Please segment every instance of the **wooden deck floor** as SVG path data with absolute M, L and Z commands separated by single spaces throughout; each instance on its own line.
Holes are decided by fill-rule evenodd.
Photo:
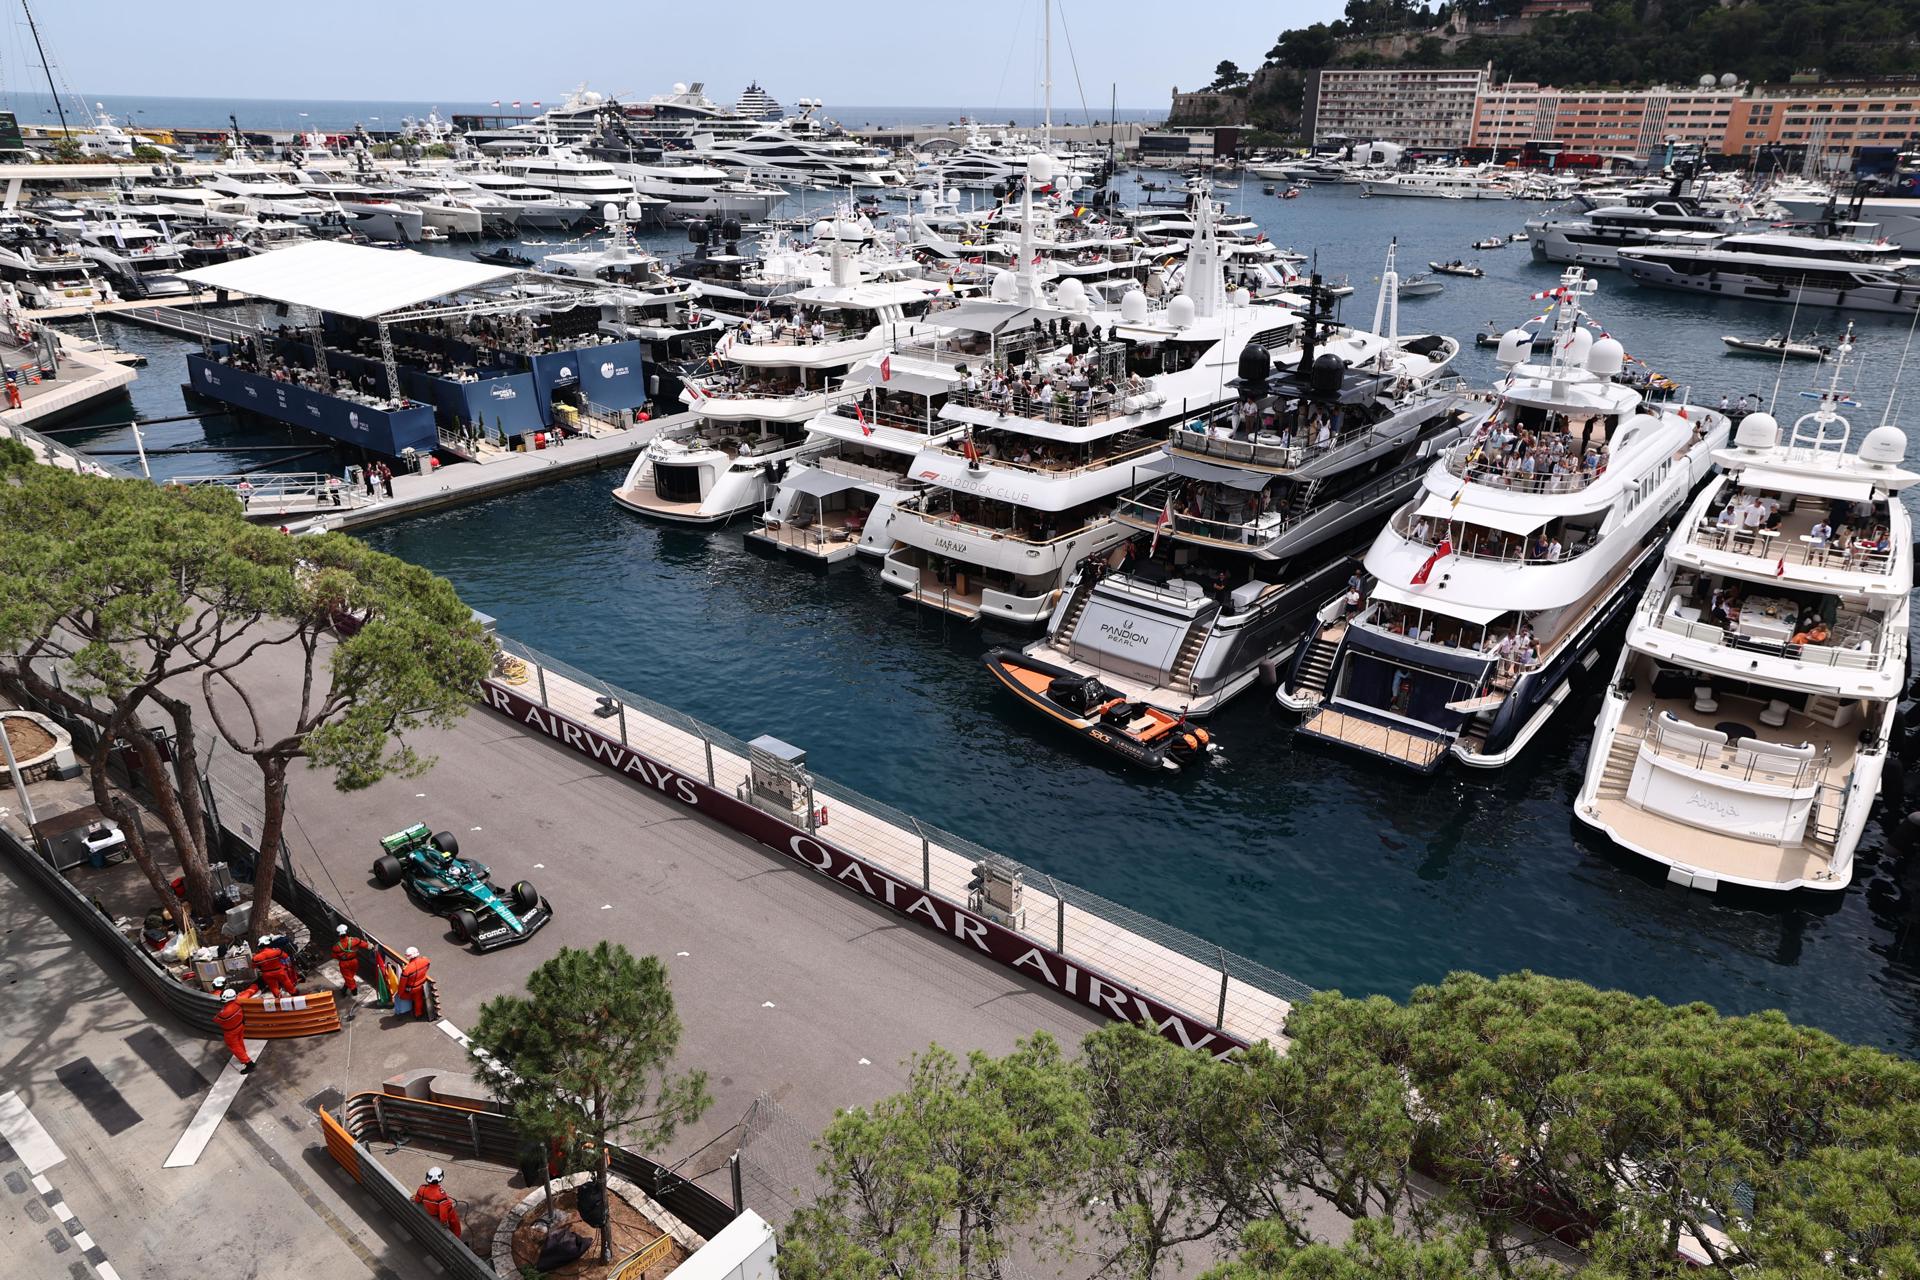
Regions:
M 1078 963 L 1122 981 L 1203 1023 L 1214 1024 L 1221 1005 L 1222 971 L 1086 908 L 1070 905 L 1063 915 L 1046 877 L 1030 875 L 1024 890 L 1025 934 L 1050 947 L 1064 939 L 1066 954 Z M 930 841 L 886 818 L 843 803 L 833 803 L 822 835 L 909 883 L 921 884 L 951 901 L 964 904 L 975 864 L 971 855 Z M 708 776 L 708 744 L 700 735 L 629 707 L 625 711 L 624 737 L 628 744 L 689 775 Z M 1284 1046 L 1282 1028 L 1292 1005 L 1280 996 L 1231 976 L 1227 983 L 1223 1029 L 1246 1042 L 1265 1040 Z M 594 715 L 600 693 L 551 668 L 539 673 L 530 660 L 529 680 L 520 689 L 536 700 L 543 675 L 547 702 L 555 711 L 618 736 L 619 723 Z M 747 780 L 747 761 L 717 745 L 711 751 L 713 785 L 731 791 Z M 982 811 L 983 827 L 992 814 Z
M 1422 770 L 1431 768 L 1448 749 L 1447 743 L 1323 706 L 1310 713 L 1302 722 L 1301 729 L 1341 743 L 1404 762 Z

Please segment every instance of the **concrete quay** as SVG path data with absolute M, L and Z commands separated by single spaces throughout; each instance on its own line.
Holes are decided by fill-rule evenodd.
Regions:
M 119 354 L 89 339 L 49 330 L 59 343 L 59 371 L 56 376 L 20 386 L 22 405 L 0 409 L 0 428 L 48 425 L 80 414 L 105 400 L 123 396 L 136 375 Z M 0 347 L 0 356 L 10 369 L 38 359 L 38 341 L 24 345 L 9 341 Z
M 305 498 L 279 511 L 255 501 L 249 511 L 253 519 L 285 517 L 292 532 L 353 531 L 370 526 L 463 505 L 587 472 L 625 464 L 659 433 L 696 421 L 698 414 L 683 413 L 624 428 L 593 424 L 593 434 L 574 436 L 561 445 L 515 453 L 488 447 L 478 461 L 448 463 L 428 471 L 393 475 L 394 497 L 367 496 L 363 485 L 351 504 L 337 508 Z

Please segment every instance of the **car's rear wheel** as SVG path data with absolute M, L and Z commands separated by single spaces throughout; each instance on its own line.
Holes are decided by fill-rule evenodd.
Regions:
M 455 835 L 449 831 L 441 831 L 434 834 L 431 843 L 437 848 L 447 853 L 459 856 L 459 844 Z
M 511 887 L 510 892 L 513 903 L 519 911 L 526 912 L 538 905 L 540 898 L 533 885 L 526 879 L 514 883 Z
M 459 909 L 449 914 L 447 919 L 456 939 L 463 943 L 470 943 L 480 930 L 479 922 L 473 911 L 466 909 Z
M 390 855 L 382 855 L 373 862 L 372 873 L 377 883 L 384 887 L 390 887 L 399 882 L 403 874 L 403 869 L 399 860 Z

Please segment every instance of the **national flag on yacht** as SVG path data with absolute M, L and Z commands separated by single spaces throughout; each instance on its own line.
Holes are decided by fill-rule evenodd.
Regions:
M 1563 286 L 1534 293 L 1530 296 L 1530 300 L 1563 300 L 1567 295 L 1567 291 Z
M 857 399 L 853 405 L 858 423 L 864 435 L 872 436 L 872 429 L 865 417 L 862 406 Z
M 1431 572 L 1440 559 L 1452 554 L 1451 539 L 1444 538 L 1411 579 L 1410 585 L 1424 585 L 1428 582 Z
M 1776 577 L 1783 577 L 1786 571 L 1784 558 L 1783 554 L 1779 559 L 1776 565 Z
M 1158 539 L 1162 530 L 1172 528 L 1174 521 L 1171 492 L 1169 491 L 1160 514 L 1157 520 L 1153 536 L 1150 542 L 1149 557 L 1153 555 L 1157 549 Z
M 979 451 L 974 441 L 971 426 L 969 426 L 963 439 L 962 446 L 962 451 L 972 468 L 977 468 L 979 460 Z
M 890 355 L 883 357 L 879 367 L 882 381 L 890 381 L 891 375 L 891 370 Z

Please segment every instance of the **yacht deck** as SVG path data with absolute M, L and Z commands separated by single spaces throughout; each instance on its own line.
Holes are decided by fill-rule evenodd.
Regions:
M 1791 709 L 1783 726 L 1768 726 L 1758 720 L 1764 701 L 1716 690 L 1717 711 L 1709 713 L 1696 712 L 1689 697 L 1656 697 L 1645 673 L 1628 701 L 1588 813 L 1626 842 L 1648 851 L 1670 850 L 1692 871 L 1722 878 L 1787 883 L 1823 877 L 1833 853 L 1832 834 L 1840 818 L 1836 805 L 1851 775 L 1859 742 L 1860 721 L 1851 719 L 1839 726 Z M 1812 745 L 1816 757 L 1797 775 L 1741 767 L 1734 742 L 1688 754 L 1702 765 L 1754 783 L 1787 787 L 1798 781 L 1819 787 L 1815 813 L 1802 844 L 1786 845 L 1734 837 L 1712 827 L 1683 823 L 1628 802 L 1626 793 L 1650 712 L 1656 717 L 1664 711 L 1703 729 L 1726 724 L 1749 727 L 1764 741 Z M 1671 747 L 1655 746 L 1662 754 L 1674 755 Z

